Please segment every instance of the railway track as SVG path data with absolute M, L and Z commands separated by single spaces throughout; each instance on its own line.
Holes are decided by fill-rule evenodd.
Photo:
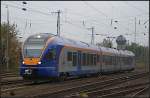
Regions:
M 53 83 L 54 82 L 58 84 L 64 84 L 63 86 L 64 86 L 66 82 L 67 85 L 72 84 L 72 82 L 76 82 L 78 85 L 78 82 L 84 82 L 86 79 L 86 83 L 91 83 L 89 82 L 96 81 L 98 79 L 106 79 L 107 78 L 116 76 L 124 74 L 125 73 L 115 73 L 117 74 L 105 75 L 101 75 L 97 77 L 98 76 L 94 77 L 90 77 L 78 78 L 69 78 L 65 81 L 57 82 L 59 81 L 44 81 L 37 83 L 33 83 L 32 81 L 32 84 L 36 84 L 49 83 Z M 21 84 L 22 82 L 22 85 L 26 84 L 26 82 L 28 83 L 29 81 L 24 81 L 26 80 L 21 79 L 21 80 L 6 81 L 1 81 L 1 85 L 3 86 L 7 86 L 11 88 L 10 84 L 11 85 L 16 85 L 17 87 L 17 84 Z M 57 85 L 59 86 L 61 85 Z
M 110 89 L 110 90 L 108 90 L 109 93 L 103 95 L 97 96 L 98 98 L 104 98 L 104 97 L 116 97 L 116 96 L 119 97 L 119 96 L 121 97 L 121 96 L 123 96 L 128 93 L 127 93 L 136 92 L 136 91 L 142 90 L 143 88 L 145 88 L 146 86 L 148 86 L 147 84 L 149 84 L 149 82 L 148 83 L 142 84 L 142 86 L 139 84 L 138 85 L 132 85 L 132 86 L 124 87 L 122 88 L 123 90 L 121 90 L 121 88 L 119 88 L 119 90 L 116 90 L 116 89 Z M 134 87 L 135 86 L 135 87 Z M 120 91 L 119 91 L 120 90 Z
M 120 97 L 125 95 L 122 95 L 122 93 L 128 93 L 132 91 L 132 93 L 135 89 L 136 90 L 140 89 L 149 84 L 149 81 L 144 82 L 135 84 L 130 85 L 132 84 L 119 86 L 107 87 L 106 85 L 98 89 L 97 87 L 96 89 L 91 91 L 90 90 L 86 90 L 84 93 L 83 91 L 78 93 L 72 94 L 68 96 L 64 96 L 67 98 L 71 98 L 84 96 L 88 96 L 90 98 L 97 97 L 95 98 L 100 97 L 112 97 L 112 95 L 115 95 L 115 98 L 117 94 L 121 94 L 121 96 Z M 107 88 L 104 88 L 105 87 Z
M 98 86 L 94 88 L 89 88 L 85 90 L 78 92 L 76 92 L 66 96 L 64 97 L 69 98 L 78 97 L 85 96 L 85 95 L 91 98 L 95 96 L 106 94 L 107 94 L 113 91 L 117 91 L 115 90 L 120 91 L 126 89 L 127 89 L 140 86 L 147 85 L 149 84 L 149 81 L 146 81 L 134 84 L 136 83 L 133 82 L 137 80 L 131 80 L 130 82 L 132 81 L 133 83 L 128 83 L 130 84 L 126 83 L 130 81 L 123 82 L 123 85 L 120 81 L 119 85 L 115 85 L 114 83 L 110 83 L 103 85 Z
M 6 73 L 1 73 L 0 77 L 2 78 L 15 77 L 16 77 L 20 76 L 16 74 L 11 72 L 4 72 Z
M 18 86 L 35 86 L 33 85 L 38 86 L 38 85 L 43 86 L 41 84 L 45 85 L 50 84 L 51 84 L 51 88 L 55 87 L 66 86 L 64 85 L 68 86 L 66 85 L 72 85 L 72 83 L 79 84 L 79 82 L 84 82 L 86 79 L 86 83 L 92 82 L 93 81 L 98 79 L 96 78 L 98 77 L 88 77 L 90 78 L 72 78 L 74 79 L 70 78 L 66 80 L 68 81 L 60 81 L 62 82 L 56 81 L 42 81 L 38 83 L 31 82 L 22 80 L 17 81 L 19 80 L 15 81 L 5 81 L 1 82 L 2 88 L 2 93 L 4 93 L 8 92 L 12 90 L 19 89 L 20 87 L 18 89 Z M 107 77 L 104 75 L 100 77 L 102 78 L 100 79 L 104 79 Z M 92 78 L 92 81 L 91 80 L 91 78 Z
M 74 92 L 78 92 L 78 90 L 82 90 L 88 88 L 93 87 L 93 85 L 97 86 L 99 83 L 99 85 L 101 84 L 105 84 L 110 82 L 114 80 L 114 82 L 116 78 L 116 81 L 119 77 L 119 79 L 123 79 L 124 76 L 124 79 L 128 79 L 131 74 L 137 75 L 138 76 L 142 76 L 142 72 L 141 74 L 135 74 L 138 72 L 132 72 L 130 73 L 125 73 L 109 75 L 103 75 L 98 78 L 99 77 L 93 77 L 85 78 L 73 79 L 72 81 L 72 79 L 68 81 L 59 82 L 55 83 L 43 83 L 43 85 L 31 85 L 27 87 L 29 87 L 28 90 L 25 90 L 20 89 L 21 88 L 23 88 L 27 86 L 25 85 L 20 86 L 17 88 L 13 88 L 13 87 L 9 89 L 3 89 L 2 92 L 3 93 L 11 92 L 12 91 L 16 92 L 16 90 L 19 89 L 19 90 L 20 92 L 18 94 L 16 93 L 17 96 L 27 96 L 27 97 L 48 96 L 50 95 L 54 97 L 54 98 L 57 96 L 55 96 L 56 94 L 61 95 L 68 95 L 64 93 L 68 91 L 69 93 L 70 94 Z M 36 91 L 32 90 L 31 90 L 33 93 L 31 96 L 30 91 L 29 89 L 37 89 Z M 23 93 L 21 93 L 21 91 L 22 90 L 24 93 Z M 82 87 L 81 85 L 82 83 Z M 144 73 L 143 74 L 144 76 Z
M 144 87 L 144 88 L 133 94 L 131 97 L 138 97 L 138 96 L 143 94 L 145 91 L 149 91 L 150 88 L 148 87 Z
M 48 90 L 48 92 L 37 95 L 39 94 L 36 95 L 30 96 L 28 97 L 48 97 L 57 98 L 57 97 L 59 98 L 60 96 L 63 97 L 61 96 L 66 96 L 71 94 L 75 92 L 83 91 L 83 90 L 87 89 L 91 88 L 89 89 L 94 89 L 99 85 L 101 85 L 106 86 L 106 84 L 110 84 L 108 85 L 107 86 L 108 86 L 116 84 L 130 80 L 132 80 L 143 77 L 144 76 L 148 74 L 146 73 L 141 73 L 139 74 L 130 75 L 126 76 L 123 76 L 115 78 L 102 81 L 95 81 L 94 83 L 94 81 L 90 83 L 86 83 L 81 85 L 75 86 L 76 85 L 72 85 L 72 87 L 68 86 L 70 87 L 65 87 L 61 89 L 62 88 L 56 89 L 55 88 L 52 90 Z
M 18 87 L 23 86 L 31 85 L 34 84 L 30 81 L 18 80 L 16 81 L 11 81 L 3 82 L 1 85 L 2 92 L 6 92 L 7 90 L 14 89 Z

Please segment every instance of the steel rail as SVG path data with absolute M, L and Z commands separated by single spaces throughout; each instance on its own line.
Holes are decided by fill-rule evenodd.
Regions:
M 139 95 L 145 91 L 149 89 L 149 87 L 146 87 L 141 90 L 137 92 L 133 95 L 130 97 L 135 97 Z
M 127 76 L 115 78 L 102 81 L 98 81 L 91 83 L 86 84 L 78 86 L 74 86 L 72 87 L 60 89 L 51 91 L 51 92 L 46 93 L 37 95 L 33 95 L 32 97 L 38 97 L 36 96 L 41 97 L 45 96 L 43 97 L 48 96 L 55 96 L 56 94 L 56 96 L 60 94 L 62 95 L 62 94 L 70 92 L 69 93 L 72 91 L 76 91 L 74 90 L 78 91 L 78 90 L 90 88 L 94 86 L 95 88 L 96 86 L 102 84 L 100 85 L 104 84 L 119 80 L 127 79 L 131 78 L 135 78 L 142 77 L 142 76 L 147 74 L 147 72 L 143 72 L 145 73 L 140 73 L 132 75 L 128 75 L 128 78 Z

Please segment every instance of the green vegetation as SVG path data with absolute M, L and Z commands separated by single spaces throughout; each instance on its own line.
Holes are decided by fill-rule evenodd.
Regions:
M 126 49 L 133 52 L 134 54 L 135 52 L 135 55 L 137 63 L 145 63 L 143 62 L 148 63 L 149 57 L 149 47 L 138 45 L 140 44 L 132 43 L 131 45 L 127 45 Z
M 111 41 L 108 39 L 104 39 L 102 43 L 96 43 L 97 46 L 101 46 L 111 48 L 113 45 L 112 41 Z
M 1 28 L 0 26 L 1 31 L 0 36 L 0 50 L 1 56 L 0 54 L 0 59 L 1 63 L 0 61 L 1 72 L 6 71 L 7 67 L 6 68 L 7 64 L 7 54 L 8 52 L 9 61 L 8 59 L 9 63 L 9 71 L 17 71 L 19 67 L 19 56 L 21 55 L 19 55 L 21 52 L 21 45 L 17 39 L 17 35 L 18 31 L 16 29 L 15 24 L 11 25 L 9 25 L 6 23 L 1 23 Z M 8 49 L 7 46 L 7 40 L 8 42 Z M 7 38 L 7 33 L 8 35 L 8 41 Z
M 144 69 L 146 68 L 147 69 L 149 65 L 149 47 L 142 46 L 138 44 L 134 43 L 130 44 L 132 45 L 127 45 L 126 49 L 133 52 L 134 54 L 135 52 L 136 66 L 138 68 L 143 68 L 141 69 L 145 68 Z

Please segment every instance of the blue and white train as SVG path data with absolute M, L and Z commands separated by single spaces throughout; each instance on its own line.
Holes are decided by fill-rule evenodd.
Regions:
M 79 41 L 75 41 L 70 39 L 62 38 L 64 37 L 59 37 L 49 33 L 41 33 L 39 34 L 33 35 L 27 38 L 23 45 L 22 50 L 22 58 L 20 68 L 20 74 L 23 78 L 27 79 L 54 78 L 66 77 L 73 76 L 78 76 L 95 74 L 100 73 L 119 72 L 117 71 L 133 70 L 135 67 L 134 53 L 130 52 L 132 51 L 123 50 L 111 49 L 113 48 L 100 47 L 83 42 Z

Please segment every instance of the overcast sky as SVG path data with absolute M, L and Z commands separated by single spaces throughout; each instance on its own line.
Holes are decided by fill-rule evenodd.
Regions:
M 7 10 L 6 5 L 8 5 L 9 13 L 9 19 L 11 24 L 16 23 L 20 34 L 19 36 L 23 36 L 22 40 L 26 39 L 29 35 L 39 33 L 51 33 L 56 34 L 57 30 L 56 26 L 57 20 L 57 14 L 50 12 L 55 12 L 59 10 L 61 10 L 61 36 L 68 38 L 74 39 L 75 40 L 79 40 L 90 43 L 91 39 L 91 30 L 86 28 L 90 28 L 94 25 L 94 33 L 97 34 L 101 34 L 104 36 L 98 35 L 95 36 L 95 43 L 100 42 L 102 42 L 104 38 L 108 37 L 106 36 L 111 36 L 115 37 L 120 35 L 124 35 L 129 42 L 134 42 L 135 26 L 135 16 L 136 18 L 136 31 L 137 35 L 136 38 L 136 42 L 142 45 L 148 45 L 149 35 L 148 31 L 149 27 L 149 1 L 27 1 L 27 4 L 23 4 L 22 1 L 1 1 L 1 22 L 7 21 Z M 27 9 L 25 12 L 21 9 L 25 7 Z M 114 39 L 113 41 L 116 47 L 115 41 Z M 118 27 L 115 30 L 114 27 Z

